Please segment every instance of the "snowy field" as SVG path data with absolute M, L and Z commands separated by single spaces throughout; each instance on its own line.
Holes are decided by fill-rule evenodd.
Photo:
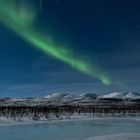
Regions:
M 131 134 L 123 134 L 113 135 L 103 136 L 99 136 L 91 138 L 85 139 L 86 140 L 140 140 L 140 134 L 135 133 L 137 134 L 133 133 Z
M 81 118 L 75 118 L 68 120 L 54 120 L 46 122 L 47 121 L 41 121 L 37 122 L 33 121 L 27 122 L 29 121 L 21 122 L 11 121 L 7 122 L 1 121 L 0 124 L 0 136 L 2 140 L 54 140 L 140 140 L 140 119 L 138 118 L 97 118 L 91 119 L 85 118 L 87 119 Z

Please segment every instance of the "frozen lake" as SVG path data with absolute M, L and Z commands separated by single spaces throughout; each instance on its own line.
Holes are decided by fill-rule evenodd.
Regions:
M 103 136 L 102 140 L 108 135 L 118 135 L 119 139 L 123 140 L 120 135 L 123 134 L 128 135 L 126 134 L 136 133 L 133 135 L 136 135 L 140 133 L 140 120 L 124 119 L 119 118 L 121 119 L 99 119 L 87 121 L 70 121 L 66 122 L 50 123 L 39 123 L 11 125 L 1 125 L 0 128 L 0 139 L 5 140 L 83 140 L 87 139 L 91 137 Z M 136 139 L 138 137 L 132 138 L 132 136 L 130 140 L 139 140 L 140 138 Z M 113 140 L 112 138 L 108 138 L 108 140 Z M 128 139 L 130 138 L 125 138 Z M 118 139 L 113 139 L 116 140 Z

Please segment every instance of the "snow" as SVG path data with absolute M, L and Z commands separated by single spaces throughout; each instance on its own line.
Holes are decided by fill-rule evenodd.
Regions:
M 0 119 L 0 126 L 15 125 L 34 124 L 47 123 L 47 124 L 54 123 L 52 124 L 61 123 L 65 123 L 70 122 L 71 124 L 71 121 L 75 123 L 80 121 L 84 122 L 89 121 L 98 122 L 102 124 L 101 122 L 103 121 L 103 125 L 104 127 L 104 122 L 107 122 L 107 125 L 111 123 L 112 123 L 110 131 L 112 132 L 107 134 L 105 130 L 102 131 L 102 126 L 100 129 L 100 131 L 105 132 L 99 135 L 95 134 L 96 128 L 91 133 L 92 135 L 85 135 L 89 137 L 87 137 L 81 138 L 81 134 L 79 138 L 79 139 L 86 140 L 140 140 L 140 134 L 137 134 L 138 131 L 132 131 L 135 133 L 129 133 L 128 135 L 128 131 L 124 131 L 124 132 L 120 131 L 119 133 L 127 133 L 125 134 L 118 134 L 115 129 L 115 135 L 113 135 L 114 133 L 112 133 L 114 125 L 118 124 L 119 120 L 121 120 L 121 126 L 126 128 L 133 127 L 133 126 L 132 122 L 130 125 L 126 126 L 127 123 L 122 121 L 125 120 L 132 121 L 136 120 L 136 124 L 140 121 L 140 117 L 138 115 L 134 116 L 129 116 L 126 112 L 126 115 L 121 114 L 115 114 L 115 117 L 110 114 L 102 114 L 101 117 L 99 113 L 94 113 L 94 115 L 91 113 L 79 113 L 75 112 L 71 115 L 67 114 L 68 113 L 63 114 L 58 118 L 56 118 L 56 116 L 50 113 L 50 117 L 46 118 L 43 114 L 37 121 L 33 118 L 32 114 L 29 114 L 29 116 L 25 116 L 27 115 L 21 117 L 17 116 L 13 118 L 1 116 Z M 139 93 L 131 92 L 114 92 L 106 95 L 98 96 L 96 94 L 92 93 L 88 93 L 76 95 L 63 93 L 55 93 L 51 95 L 48 95 L 43 98 L 38 98 L 32 99 L 34 98 L 27 99 L 29 98 L 21 99 L 2 99 L 0 102 L 0 106 L 18 106 L 27 105 L 31 106 L 42 105 L 40 106 L 54 105 L 58 106 L 62 104 L 78 105 L 83 105 L 85 106 L 89 104 L 98 105 L 103 104 L 101 105 L 109 104 L 104 100 L 98 100 L 101 99 L 108 98 L 112 99 L 116 98 L 123 99 L 123 101 L 130 99 L 140 99 L 140 95 Z M 139 130 L 138 126 L 137 125 L 134 129 Z M 110 100 L 109 103 L 113 104 L 113 100 Z M 90 131 L 91 127 L 86 131 Z M 118 122 L 113 124 L 114 120 L 116 122 Z M 133 102 L 128 102 L 129 104 Z M 68 139 L 68 140 L 72 140 L 73 139 Z M 119 103 L 118 101 L 117 104 Z M 112 121 L 107 121 L 110 120 Z
M 2 123 L 1 121 L 0 126 L 7 126 L 4 128 L 8 128 L 8 126 L 15 126 L 12 128 L 16 128 L 17 127 L 19 129 L 23 128 L 23 125 L 30 126 L 32 126 L 32 124 L 37 124 L 37 125 L 33 125 L 33 127 L 34 128 L 34 126 L 38 126 L 40 127 L 36 132 L 38 132 L 40 128 L 42 130 L 40 131 L 44 131 L 44 129 L 50 130 L 52 127 L 49 126 L 56 126 L 57 125 L 60 127 L 56 127 L 58 132 L 60 130 L 63 130 L 63 134 L 61 132 L 61 136 L 57 133 L 56 136 L 56 139 L 55 140 L 89 140 L 140 140 L 140 135 L 138 132 L 140 131 L 133 131 L 130 133 L 129 134 L 127 130 L 117 132 L 118 129 L 119 128 L 123 127 L 125 129 L 128 127 L 132 127 L 132 129 L 140 129 L 134 125 L 140 122 L 134 121 L 132 124 L 131 120 L 132 121 L 136 118 L 91 118 L 87 115 L 81 114 L 83 115 L 79 116 L 75 114 L 72 119 L 68 119 L 52 120 L 47 120 L 43 119 L 39 121 L 33 121 L 26 119 L 26 118 L 22 121 L 9 120 L 9 122 L 6 122 L 6 120 Z M 84 128 L 85 128 L 86 133 L 85 134 L 87 135 L 82 135 L 82 136 L 78 134 L 79 132 L 81 133 L 83 133 L 77 130 L 77 135 L 75 138 L 68 137 L 69 135 L 63 139 L 62 138 L 62 135 L 66 132 L 67 132 L 75 127 L 76 127 L 82 131 L 82 128 L 80 128 L 81 124 L 85 125 L 85 127 L 81 126 Z M 109 133 L 106 134 L 107 131 L 103 132 L 104 129 L 108 129 Z M 115 124 L 117 128 L 117 129 L 109 129 L 114 127 Z M 72 127 L 69 128 L 69 124 L 71 124 L 73 123 Z M 89 123 L 90 120 L 93 123 Z M 31 134 L 31 138 L 29 139 L 33 139 Z M 43 130 L 42 126 L 44 126 L 44 128 Z M 49 125 L 44 125 L 44 124 L 48 124 Z M 66 128 L 68 131 L 65 131 Z M 91 131 L 89 134 L 88 131 Z M 57 138 L 60 136 L 60 138 L 58 139 Z M 10 132 L 12 131 L 14 130 L 10 130 Z M 53 130 L 53 134 L 55 134 L 54 132 Z M 66 124 L 66 127 L 62 127 L 65 126 Z M 78 126 L 75 125 L 79 124 L 78 125 Z M 53 127 L 53 128 L 54 130 L 55 128 Z M 100 129 L 97 128 L 101 127 L 100 128 Z M 33 129 L 31 129 L 31 130 L 35 130 Z M 42 139 L 42 138 L 39 139 L 43 140 Z M 124 120 L 126 119 L 127 121 Z M 91 129 L 93 130 L 88 130 Z M 100 133 L 98 132 L 101 131 Z M 108 124 L 109 122 L 109 126 Z M 89 124 L 89 128 L 88 126 Z M 93 131 L 93 135 L 92 133 Z
M 140 98 L 140 94 L 139 93 L 131 92 L 114 92 L 106 95 L 104 95 L 97 97 L 100 99 L 109 98 L 113 98 L 126 99 L 136 99 Z
M 86 139 L 87 140 L 140 140 L 140 134 L 136 133 L 131 133 L 133 134 L 129 133 L 125 133 L 127 134 L 120 134 L 112 135 L 98 136 Z
M 20 106 L 25 105 L 30 106 L 43 105 L 41 106 L 52 105 L 59 105 L 68 104 L 72 105 L 77 104 L 85 105 L 90 104 L 104 104 L 108 103 L 108 99 L 111 104 L 114 103 L 114 99 L 119 99 L 118 102 L 119 104 L 119 100 L 122 99 L 121 103 L 123 100 L 124 102 L 126 101 L 130 103 L 134 103 L 139 101 L 136 100 L 140 100 L 140 95 L 139 93 L 131 92 L 114 92 L 109 94 L 98 96 L 94 93 L 75 94 L 57 93 L 53 93 L 55 94 L 48 95 L 42 98 L 33 98 L 27 99 L 29 98 L 19 99 L 13 98 L 8 99 L 8 100 L 4 98 L 0 100 L 0 106 Z
M 96 99 L 97 95 L 93 93 L 86 93 L 84 94 L 80 94 L 79 96 L 86 98 Z
M 62 97 L 69 95 L 65 93 L 53 93 L 55 94 L 45 96 L 44 98 L 46 99 L 55 98 L 64 98 Z

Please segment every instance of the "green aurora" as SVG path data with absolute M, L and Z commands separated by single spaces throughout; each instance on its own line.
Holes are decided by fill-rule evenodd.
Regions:
M 40 33 L 35 26 L 36 26 L 35 23 L 37 12 L 34 8 L 29 6 L 30 5 L 25 4 L 25 1 L 17 5 L 16 0 L 0 0 L 0 21 L 9 28 L 15 32 L 19 35 L 24 39 L 29 42 L 32 46 L 50 56 L 54 58 L 67 64 L 73 68 L 88 75 L 96 78 L 102 81 L 103 84 L 108 85 L 112 84 L 112 81 L 111 81 L 109 76 L 102 70 L 100 69 L 98 65 L 92 62 L 92 65 L 87 61 L 86 60 L 82 60 L 73 56 L 72 52 L 67 48 L 57 46 L 55 43 L 48 41 L 50 40 L 43 35 L 45 34 Z

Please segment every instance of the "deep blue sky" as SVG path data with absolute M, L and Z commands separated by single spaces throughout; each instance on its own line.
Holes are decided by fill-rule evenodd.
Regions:
M 140 92 L 140 0 L 43 0 L 42 11 L 39 16 L 38 24 L 40 27 L 40 31 L 45 29 L 51 38 L 58 43 L 64 45 L 73 50 L 74 54 L 87 59 L 96 61 L 100 66 L 103 69 L 112 77 L 114 83 L 118 82 L 121 86 L 112 85 L 110 86 L 105 86 L 99 81 L 84 74 L 72 69 L 71 67 L 44 54 L 35 49 L 29 44 L 13 32 L 0 24 L 0 96 L 4 97 L 8 96 L 15 97 L 44 96 L 56 92 L 65 92 L 77 94 L 78 93 L 92 92 L 101 94 L 114 91 L 135 91 Z M 33 3 L 37 3 L 37 0 L 32 0 Z

